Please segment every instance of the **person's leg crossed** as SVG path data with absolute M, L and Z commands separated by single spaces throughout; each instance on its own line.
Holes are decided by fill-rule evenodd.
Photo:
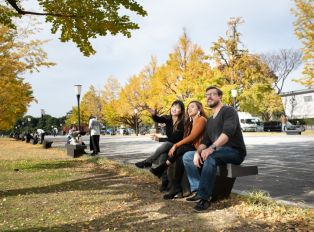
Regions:
M 191 192 L 196 191 L 198 190 L 199 186 L 200 176 L 201 178 L 200 172 L 193 162 L 195 151 L 191 151 L 186 153 L 183 155 L 183 161 L 185 169 L 190 185 Z
M 160 156 L 162 154 L 167 153 L 167 155 L 170 149 L 171 149 L 174 144 L 170 142 L 164 142 L 161 146 L 157 148 L 157 149 L 154 153 L 154 154 L 147 158 L 146 161 L 150 163 L 152 163 L 156 161 Z M 159 163 L 160 165 L 160 162 Z

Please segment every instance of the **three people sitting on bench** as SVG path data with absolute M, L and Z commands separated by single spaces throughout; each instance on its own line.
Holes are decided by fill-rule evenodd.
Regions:
M 213 110 L 213 114 L 207 121 L 206 126 L 204 125 L 205 134 L 202 140 L 198 144 L 194 142 L 189 144 L 190 146 L 194 145 L 197 150 L 192 150 L 185 153 L 182 158 L 190 185 L 191 191 L 195 193 L 193 197 L 185 199 L 186 201 L 198 203 L 193 209 L 195 212 L 204 212 L 211 208 L 210 200 L 217 172 L 217 166 L 228 163 L 239 165 L 244 161 L 246 154 L 246 149 L 241 129 L 237 112 L 234 108 L 227 106 L 223 106 L 222 101 L 223 94 L 221 90 L 213 86 L 206 88 L 206 93 L 205 95 L 208 106 Z M 177 185 L 172 187 L 172 193 L 181 189 L 178 184 L 178 181 L 176 175 L 174 183 Z M 172 194 L 169 194 L 164 196 L 165 199 L 172 199 Z M 153 174 L 157 174 L 159 167 L 153 170 Z M 169 151 L 169 161 L 174 153 Z M 179 159 L 177 159 L 176 168 L 180 165 Z M 193 127 L 191 132 L 193 132 Z

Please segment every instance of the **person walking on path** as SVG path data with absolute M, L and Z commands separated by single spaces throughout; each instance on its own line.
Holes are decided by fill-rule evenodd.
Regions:
M 287 119 L 285 115 L 283 114 L 281 115 L 282 123 L 282 132 L 284 132 L 287 128 Z
M 227 106 L 223 106 L 222 101 L 223 92 L 219 89 L 213 86 L 206 88 L 206 101 L 209 107 L 213 109 L 213 114 L 207 121 L 204 137 L 195 153 L 194 151 L 185 153 L 183 157 L 183 161 L 190 184 L 191 192 L 197 192 L 196 196 L 186 199 L 187 202 L 194 202 L 198 204 L 192 209 L 197 212 L 203 212 L 211 208 L 210 200 L 217 172 L 217 166 L 228 163 L 239 165 L 244 161 L 246 154 L 246 147 L 244 142 L 242 133 L 237 112 L 234 108 Z
M 89 125 L 90 133 L 90 151 L 93 151 L 91 155 L 89 156 L 94 156 L 98 154 L 100 151 L 99 145 L 100 131 L 103 126 L 103 124 L 98 121 L 95 117 L 91 116 L 90 117 Z
M 151 135 L 150 138 L 155 141 L 160 142 L 164 143 L 155 151 L 153 155 L 142 161 L 134 164 L 139 168 L 151 167 L 153 162 L 159 158 L 159 164 L 165 163 L 168 157 L 168 153 L 175 143 L 177 143 L 183 139 L 184 131 L 184 125 L 185 109 L 184 105 L 182 101 L 177 100 L 173 102 L 170 111 L 169 115 L 162 115 L 161 117 L 157 116 L 152 108 L 148 108 L 149 113 L 151 113 L 155 122 L 162 123 L 166 123 L 166 132 L 167 138 L 161 138 L 155 135 Z M 166 168 L 162 174 L 162 184 L 159 190 L 161 192 L 166 191 L 169 183 L 167 174 L 167 170 Z

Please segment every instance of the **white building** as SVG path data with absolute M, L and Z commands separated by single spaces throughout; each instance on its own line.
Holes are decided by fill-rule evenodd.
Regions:
M 314 95 L 314 89 L 307 89 L 305 90 L 300 90 L 296 91 L 284 92 L 281 93 L 282 101 L 284 108 L 286 116 L 291 119 L 310 118 L 314 118 L 314 101 L 313 103 Z

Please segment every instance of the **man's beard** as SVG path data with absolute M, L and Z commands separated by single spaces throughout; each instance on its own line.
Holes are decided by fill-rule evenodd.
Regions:
M 207 105 L 211 108 L 212 108 L 218 105 L 219 103 L 219 101 L 214 101 L 214 103 L 210 104 Z

